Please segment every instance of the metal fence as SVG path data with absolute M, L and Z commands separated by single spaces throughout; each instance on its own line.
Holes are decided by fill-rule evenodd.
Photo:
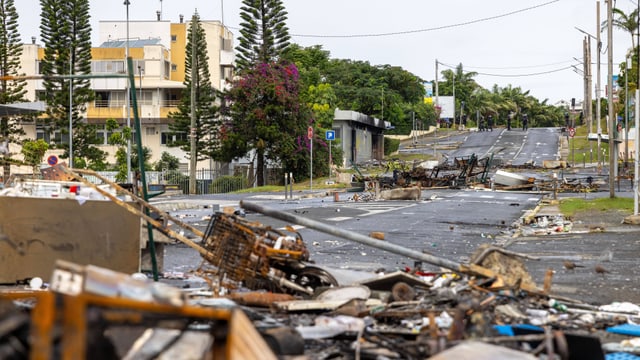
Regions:
M 200 169 L 196 170 L 196 194 L 208 194 L 227 193 L 255 186 L 255 178 L 253 175 L 253 169 L 249 166 L 236 166 L 231 174 L 229 170 Z M 147 186 L 150 191 L 179 191 L 185 194 L 189 194 L 189 172 L 174 170 L 169 170 L 165 171 L 149 171 L 145 172 Z M 274 169 L 270 168 L 266 170 L 265 179 L 267 185 L 283 185 L 281 169 Z M 116 182 L 117 172 L 99 172 L 99 174 L 111 181 Z

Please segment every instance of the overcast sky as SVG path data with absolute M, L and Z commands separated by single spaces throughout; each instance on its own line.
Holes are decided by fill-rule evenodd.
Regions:
M 580 28 L 596 36 L 597 17 L 595 0 L 340 0 L 283 0 L 288 16 L 288 26 L 294 42 L 303 46 L 320 45 L 331 53 L 331 57 L 367 61 L 372 64 L 399 66 L 425 80 L 435 80 L 435 64 L 437 58 L 441 72 L 448 65 L 463 64 L 464 70 L 478 72 L 477 82 L 489 90 L 494 84 L 519 86 L 541 100 L 548 99 L 552 104 L 562 99 L 583 99 L 583 78 L 573 70 L 572 65 L 582 68 L 582 34 L 574 28 Z M 162 9 L 162 19 L 177 22 L 181 13 L 188 19 L 197 10 L 203 20 L 222 20 L 238 36 L 240 0 L 130 0 L 129 20 L 156 20 L 156 11 Z M 40 0 L 15 0 L 20 19 L 20 31 L 25 42 L 30 42 L 33 35 L 40 44 Z M 100 20 L 126 20 L 126 8 L 123 0 L 90 0 L 94 42 Z M 614 29 L 613 53 L 614 75 L 631 45 L 630 35 Z M 635 0 L 616 0 L 614 5 L 628 13 L 637 7 Z M 603 97 L 607 76 L 607 53 L 601 54 L 602 90 Z M 596 75 L 596 58 L 595 41 L 592 41 L 593 74 Z M 601 21 L 606 19 L 606 2 L 600 1 Z M 607 31 L 602 33 L 603 50 L 607 48 Z

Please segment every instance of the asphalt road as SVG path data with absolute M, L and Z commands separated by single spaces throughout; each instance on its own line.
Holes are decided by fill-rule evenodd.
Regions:
M 373 231 L 385 233 L 384 241 L 458 263 L 467 262 L 479 245 L 487 243 L 503 246 L 507 249 L 540 257 L 538 261 L 526 260 L 527 269 L 540 286 L 547 268 L 555 270 L 552 289 L 554 293 L 594 304 L 604 304 L 616 301 L 640 302 L 637 260 L 639 254 L 640 228 L 635 226 L 609 226 L 602 232 L 579 231 L 531 235 L 528 227 L 521 227 L 523 215 L 537 207 L 542 199 L 552 195 L 535 192 L 512 192 L 438 189 L 423 190 L 421 201 L 353 201 L 353 193 L 342 193 L 337 203 L 331 195 L 306 197 L 310 193 L 296 193 L 296 200 L 285 201 L 283 193 L 243 195 L 215 195 L 166 199 L 165 208 L 185 221 L 204 229 L 208 221 L 202 219 L 211 213 L 219 206 L 231 206 L 238 209 L 240 200 L 258 203 L 271 208 L 309 218 L 338 228 L 365 235 Z M 527 131 L 497 129 L 492 132 L 463 133 L 446 140 L 459 144 L 448 152 L 449 158 L 473 154 L 492 154 L 503 161 L 516 165 L 533 160 L 538 164 L 547 159 L 557 159 L 559 152 L 559 129 L 535 129 Z M 388 272 L 414 266 L 414 259 L 304 227 L 297 227 L 309 250 L 311 260 L 320 265 L 336 268 L 368 271 L 381 270 Z M 197 268 L 201 261 L 196 251 L 183 245 L 172 245 L 165 251 L 165 271 L 185 272 Z M 608 196 L 606 174 L 596 174 L 593 167 L 578 168 L 560 170 L 560 178 L 569 182 L 592 176 L 601 184 L 601 192 L 587 194 L 560 194 L 560 196 Z M 246 213 L 247 218 L 277 228 L 292 225 L 257 213 Z M 630 196 L 631 182 L 624 181 L 617 186 L 618 196 Z M 571 260 L 582 266 L 572 270 L 565 270 L 562 265 L 563 260 Z M 593 268 L 597 265 L 603 266 L 610 272 L 597 275 Z M 548 176 L 552 171 L 538 171 L 536 176 Z M 434 151 L 426 147 L 416 147 L 413 151 Z M 422 264 L 425 270 L 438 268 L 430 264 Z
M 422 138 L 415 145 L 410 142 L 403 144 L 399 150 L 403 152 L 433 154 L 433 147 L 436 146 L 437 152 L 447 157 L 451 163 L 455 157 L 466 157 L 474 154 L 480 158 L 484 158 L 493 155 L 494 164 L 520 166 L 532 163 L 540 167 L 545 160 L 559 160 L 561 156 L 559 151 L 561 128 L 532 128 L 527 131 L 517 128 L 510 130 L 502 128 L 497 128 L 492 131 L 472 132 L 461 132 L 453 131 L 441 132 L 437 137 L 428 135 Z

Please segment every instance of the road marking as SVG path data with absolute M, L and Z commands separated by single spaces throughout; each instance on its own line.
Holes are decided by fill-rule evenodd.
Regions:
M 391 211 L 403 209 L 415 206 L 418 204 L 414 202 L 399 202 L 384 201 L 382 202 L 359 202 L 341 203 L 332 205 L 330 206 L 337 207 L 346 207 L 365 211 L 366 213 L 359 216 L 364 216 L 383 213 Z
M 333 218 L 328 218 L 325 220 L 330 221 L 334 221 L 336 222 L 343 221 L 354 218 L 352 217 L 331 217 Z

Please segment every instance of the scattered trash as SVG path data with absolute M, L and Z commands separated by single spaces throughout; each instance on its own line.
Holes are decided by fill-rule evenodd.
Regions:
M 462 264 L 385 241 L 385 233 L 373 231 L 366 236 L 251 203 L 241 203 L 241 208 L 213 214 L 205 232 L 189 231 L 202 237 L 202 242 L 195 243 L 166 228 L 166 214 L 148 221 L 197 250 L 204 260 L 195 273 L 208 284 L 203 288 L 193 289 L 172 287 L 167 281 L 184 281 L 195 274 L 178 272 L 163 273 L 163 282 L 154 282 L 144 273 L 127 274 L 96 266 L 57 261 L 48 284 L 40 277 L 33 277 L 23 289 L 0 291 L 0 355 L 7 358 L 48 358 L 58 354 L 65 358 L 78 353 L 82 359 L 97 353 L 110 358 L 213 358 L 221 354 L 226 358 L 250 358 L 271 359 L 293 357 L 316 359 L 563 359 L 605 360 L 605 354 L 640 354 L 640 307 L 631 303 L 615 303 L 598 307 L 570 298 L 552 296 L 554 270 L 547 270 L 541 288 L 528 272 L 522 259 L 537 260 L 541 258 L 508 250 L 492 245 L 480 245 Z M 313 263 L 302 237 L 291 225 L 280 231 L 245 218 L 246 211 L 254 211 L 375 248 L 405 256 L 415 261 L 413 266 L 389 273 L 346 272 Z M 556 233 L 569 231 L 572 224 L 562 217 L 545 215 L 520 226 L 534 232 Z M 605 265 L 599 264 L 590 270 L 604 277 L 611 275 Z M 568 272 L 583 265 L 566 259 L 563 264 Z M 421 264 L 436 265 L 438 271 L 426 271 Z M 613 255 L 605 251 L 598 260 L 604 262 Z M 311 244 L 321 246 L 338 240 L 327 240 Z M 629 338 L 608 338 L 602 334 Z

